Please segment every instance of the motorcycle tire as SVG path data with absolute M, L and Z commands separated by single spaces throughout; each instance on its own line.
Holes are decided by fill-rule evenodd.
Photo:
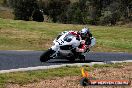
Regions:
M 40 57 L 40 61 L 43 62 L 45 62 L 51 59 L 50 57 L 54 52 L 54 50 L 50 49 L 49 49 L 43 53 Z
M 75 58 L 70 59 L 72 58 L 68 59 L 70 62 L 74 62 L 75 60 Z
M 76 58 L 73 56 L 69 57 L 67 57 L 67 60 L 71 61 L 69 62 L 74 62 Z
M 84 55 L 80 55 L 79 58 L 81 62 L 84 62 L 85 60 L 85 56 Z

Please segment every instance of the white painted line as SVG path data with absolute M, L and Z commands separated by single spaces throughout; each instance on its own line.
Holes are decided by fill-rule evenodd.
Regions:
M 124 60 L 122 61 L 110 61 L 113 63 L 119 63 L 128 62 L 132 62 L 132 60 Z
M 57 65 L 43 66 L 30 67 L 24 68 L 13 69 L 7 70 L 0 70 L 0 74 L 5 73 L 15 72 L 26 71 L 40 70 L 47 69 L 49 69 L 58 68 L 66 66 L 80 66 L 87 65 L 91 66 L 95 64 L 107 64 L 103 62 L 93 62 L 91 63 L 81 63 L 67 64 Z M 124 61 L 109 61 L 112 63 L 117 63 L 128 62 L 132 62 L 132 60 L 126 60 Z

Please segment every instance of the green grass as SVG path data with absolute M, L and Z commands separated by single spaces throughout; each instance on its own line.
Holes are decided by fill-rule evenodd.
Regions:
M 54 77 L 58 77 L 71 76 L 75 76 L 80 75 L 81 77 L 80 68 L 78 67 L 64 67 L 60 68 L 52 69 L 44 70 L 34 71 L 20 72 L 12 73 L 0 74 L 0 85 L 1 87 L 8 83 L 18 84 L 21 85 L 29 83 L 38 82 L 43 79 L 54 79 Z
M 81 67 L 77 67 L 75 66 L 73 67 L 67 66 L 65 67 L 58 68 L 54 69 L 42 70 L 33 71 L 21 72 L 10 73 L 0 74 L 0 88 L 5 86 L 5 85 L 9 83 L 13 84 L 17 84 L 22 85 L 35 82 L 38 82 L 45 79 L 54 79 L 56 77 L 74 76 L 80 76 L 81 78 Z M 107 68 L 105 67 L 109 68 L 107 67 L 112 68 L 122 68 L 122 66 L 128 66 L 132 64 L 132 63 L 118 63 L 114 64 L 110 64 L 98 65 L 96 64 L 92 66 L 83 66 L 86 71 L 90 72 L 94 70 L 96 68 Z
M 57 35 L 59 33 L 63 31 L 70 30 L 79 30 L 88 25 L 79 25 L 65 24 L 53 23 L 39 22 L 27 21 L 29 22 L 24 21 L 20 21 L 4 19 L 0 19 L 0 50 L 43 50 L 48 49 L 51 45 L 53 40 Z M 132 52 L 132 28 L 115 26 L 110 27 L 106 26 L 88 26 L 91 30 L 93 34 L 97 41 L 96 46 L 92 48 L 93 51 L 102 52 Z

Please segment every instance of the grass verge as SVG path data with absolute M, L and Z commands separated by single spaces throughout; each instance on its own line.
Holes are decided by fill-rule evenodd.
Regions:
M 81 25 L 63 24 L 55 23 L 37 22 L 33 22 L 27 21 L 29 22 L 23 21 L 18 21 L 6 19 L 0 19 L 0 50 L 43 50 L 48 49 L 51 45 L 53 40 L 57 35 L 59 33 L 63 31 L 72 30 L 79 30 L 84 27 L 87 26 L 90 28 L 93 34 L 97 41 L 96 46 L 92 49 L 93 51 L 102 52 L 132 52 L 132 28 L 126 27 L 122 27 L 116 26 L 112 27 L 104 26 L 97 26 Z
M 80 75 L 81 77 L 81 72 L 80 68 L 82 67 L 77 67 L 73 66 L 75 67 L 65 66 L 67 67 L 63 67 L 54 69 L 42 70 L 32 71 L 22 72 L 8 73 L 4 74 L 0 74 L 0 87 L 4 87 L 5 85 L 10 83 L 13 84 L 17 84 L 22 85 L 30 83 L 38 82 L 45 79 L 54 79 L 56 77 L 74 76 L 78 76 Z M 122 66 L 128 66 L 132 64 L 132 63 L 118 63 L 114 64 L 109 64 L 99 65 L 95 64 L 95 65 L 88 67 L 90 66 L 83 66 L 85 70 L 89 71 L 89 72 L 94 70 L 96 68 L 122 68 Z

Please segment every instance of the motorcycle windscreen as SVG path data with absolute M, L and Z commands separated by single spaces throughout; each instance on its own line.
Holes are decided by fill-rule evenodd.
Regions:
M 74 37 L 74 35 L 70 34 L 69 34 L 64 37 L 64 41 L 69 42 L 71 42 Z

